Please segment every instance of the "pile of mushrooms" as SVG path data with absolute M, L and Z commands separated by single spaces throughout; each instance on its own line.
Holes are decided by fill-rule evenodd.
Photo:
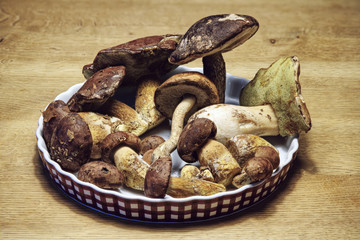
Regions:
M 197 195 L 206 196 L 236 188 L 270 177 L 279 166 L 280 158 L 278 150 L 261 136 L 287 136 L 309 131 L 311 127 L 311 119 L 301 94 L 299 79 L 299 60 L 295 57 L 281 58 L 266 69 L 260 69 L 253 80 L 242 90 L 240 99 L 241 107 L 224 103 L 226 74 L 225 63 L 222 54 L 242 44 L 255 34 L 259 26 L 258 22 L 251 16 L 232 14 L 224 14 L 206 17 L 197 22 L 184 34 L 145 37 L 99 51 L 92 63 L 84 66 L 83 71 L 86 81 L 67 103 L 57 100 L 49 104 L 43 114 L 43 135 L 51 157 L 55 161 L 65 170 L 76 174 L 79 180 L 92 183 L 102 188 L 117 189 L 123 186 L 139 191 L 143 191 L 146 197 L 163 198 L 167 195 L 174 197 L 185 197 Z M 165 80 L 164 76 L 180 65 L 201 57 L 203 61 L 203 73 L 191 71 L 176 74 Z M 167 119 L 171 125 L 170 137 L 166 139 L 152 135 L 148 137 L 145 133 L 158 126 Z M 136 88 L 133 106 L 118 100 L 119 90 L 130 86 Z M 171 154 L 176 150 L 186 165 L 182 168 L 179 177 L 172 173 L 172 161 Z

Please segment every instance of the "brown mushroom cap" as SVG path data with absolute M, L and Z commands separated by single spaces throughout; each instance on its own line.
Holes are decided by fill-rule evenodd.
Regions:
M 259 157 L 255 157 L 250 159 L 246 163 L 244 167 L 244 170 L 249 177 L 250 177 L 252 181 L 260 181 L 267 178 L 271 176 L 273 171 L 273 167 L 270 161 L 266 158 Z
M 162 136 L 154 135 L 150 135 L 141 140 L 140 147 L 140 154 L 143 155 L 148 151 L 152 149 L 154 149 L 162 143 L 165 142 L 164 138 L 160 137 Z
M 210 138 L 215 137 L 217 129 L 215 125 L 211 120 L 204 118 L 199 118 L 187 123 L 182 132 L 179 138 L 177 145 L 177 150 L 179 155 L 185 162 L 192 163 L 197 161 L 197 152 L 206 142 Z
M 116 66 L 114 67 L 110 67 L 100 70 L 90 77 L 78 91 L 72 96 L 68 102 L 69 107 L 71 111 L 77 111 L 75 112 L 84 111 L 93 111 L 99 108 L 103 104 L 111 97 L 114 95 L 117 89 L 122 82 L 125 75 L 125 66 Z
M 215 15 L 206 17 L 200 20 L 190 27 L 188 31 L 183 36 L 175 51 L 169 56 L 169 62 L 176 64 L 184 64 L 201 57 L 211 55 L 217 52 L 224 52 L 229 51 L 243 43 L 256 33 L 259 25 L 256 19 L 250 16 L 234 14 L 223 14 L 221 15 Z
M 43 113 L 42 112 L 43 118 L 43 134 L 45 142 L 48 148 L 50 148 L 51 139 L 53 132 L 57 126 L 61 119 L 69 113 L 70 113 L 70 110 L 65 102 L 61 100 L 56 100 L 52 102 L 51 102 Z
M 155 93 L 155 100 L 156 108 L 167 118 L 171 119 L 174 111 L 177 106 L 181 101 L 185 95 L 192 95 L 196 97 L 196 102 L 191 111 L 187 115 L 186 119 L 190 116 L 197 110 L 203 107 L 213 104 L 219 103 L 219 99 L 215 85 L 207 78 L 202 74 L 198 72 L 184 72 L 182 73 L 176 74 L 168 79 L 158 87 Z
M 101 143 L 102 159 L 104 162 L 113 163 L 114 159 L 113 160 L 114 153 L 119 147 L 123 146 L 127 146 L 131 148 L 136 152 L 139 152 L 140 147 L 140 143 L 141 141 L 139 137 L 134 134 L 121 131 L 120 131 L 109 134 L 105 137 Z
M 110 189 L 116 189 L 122 186 L 124 181 L 124 177 L 120 171 L 119 171 L 115 165 L 101 161 L 93 161 L 85 164 L 81 167 L 78 173 L 78 179 L 82 181 L 91 183 L 101 188 Z
M 169 184 L 172 165 L 172 161 L 170 157 L 161 157 L 151 164 L 150 168 L 147 171 L 145 178 L 144 190 L 145 196 L 153 198 L 161 198 L 165 197 Z
M 80 115 L 76 113 L 69 113 L 60 120 L 56 129 L 53 133 L 51 140 L 50 154 L 51 158 L 55 161 L 65 170 L 73 172 L 78 171 L 82 165 L 89 161 L 92 147 L 93 144 L 92 137 L 89 127 Z
M 181 35 L 165 35 L 163 36 L 150 36 L 133 40 L 129 42 L 99 51 L 92 64 L 85 65 L 83 68 L 83 73 L 86 78 L 88 78 L 101 69 L 111 66 L 117 66 L 122 65 L 126 67 L 126 75 L 124 83 L 135 84 L 140 77 L 147 75 L 152 75 L 161 76 L 177 67 L 178 66 L 168 62 L 168 58 L 178 44 Z
M 277 169 L 280 163 L 280 159 L 279 152 L 272 147 L 268 146 L 261 146 L 256 149 L 256 151 L 254 157 L 261 157 L 266 158 L 270 161 L 272 165 L 274 170 Z

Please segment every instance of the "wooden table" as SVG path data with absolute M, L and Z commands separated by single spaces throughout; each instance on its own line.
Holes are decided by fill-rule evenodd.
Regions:
M 359 97 L 360 85 L 360 4 L 359 0 L 329 1 L 312 0 L 296 1 L 211 1 L 207 0 L 157 1 L 102 1 L 72 0 L 44 1 L 39 0 L 25 1 L 1 0 L 0 5 L 0 147 L 0 223 L 1 239 L 215 239 L 360 239 L 360 105 Z M 228 72 L 251 80 L 259 68 L 267 67 L 281 56 L 298 56 L 301 62 L 301 76 L 302 92 L 312 117 L 313 128 L 306 134 L 301 134 L 299 153 L 285 183 L 270 199 L 255 207 L 230 217 L 215 221 L 186 225 L 164 225 L 140 224 L 124 221 L 93 212 L 77 204 L 61 194 L 50 182 L 45 174 L 37 151 L 35 133 L 41 112 L 53 98 L 76 83 L 84 81 L 81 71 L 83 65 L 91 62 L 99 50 L 145 36 L 172 33 L 183 33 L 197 20 L 208 15 L 232 12 L 254 16 L 260 22 L 260 28 L 256 35 L 242 46 L 224 55 Z M 186 65 L 192 67 L 201 67 L 201 60 Z

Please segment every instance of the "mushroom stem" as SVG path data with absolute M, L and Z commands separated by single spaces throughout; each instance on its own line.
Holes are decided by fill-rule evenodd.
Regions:
M 216 104 L 203 108 L 190 117 L 189 122 L 198 118 L 206 118 L 212 120 L 217 127 L 217 133 L 214 139 L 224 144 L 225 144 L 227 140 L 234 136 L 241 134 L 253 134 L 259 136 L 275 136 L 279 134 L 278 120 L 273 109 L 270 105 L 264 105 L 260 106 L 248 107 L 226 104 Z M 226 124 L 222 123 L 226 122 Z
M 226 76 L 225 63 L 225 62 L 221 53 L 222 52 L 219 52 L 214 54 L 203 57 L 202 62 L 203 60 L 203 69 L 204 75 L 210 79 L 214 84 L 218 90 L 219 100 L 220 103 L 224 103 L 225 99 Z
M 196 102 L 196 100 L 195 96 L 191 95 L 186 95 L 183 99 L 177 106 L 174 111 L 172 120 L 171 121 L 171 132 L 170 136 L 165 142 L 161 144 L 156 148 L 154 149 L 153 156 L 152 155 L 153 161 L 154 161 L 160 158 L 161 157 L 169 156 L 174 149 L 175 149 L 180 135 L 182 131 L 184 124 L 184 120 L 186 115 L 192 108 Z
M 144 190 L 144 182 L 146 173 L 150 165 L 143 160 L 142 160 L 135 151 L 131 148 L 127 146 L 122 146 L 116 150 L 114 154 L 114 162 L 116 166 L 123 174 L 125 178 L 124 184 L 128 187 L 138 190 Z

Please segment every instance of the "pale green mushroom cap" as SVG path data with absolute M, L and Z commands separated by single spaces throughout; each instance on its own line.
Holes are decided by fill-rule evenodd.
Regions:
M 240 97 L 240 104 L 244 106 L 256 106 L 270 104 L 272 107 L 278 119 L 279 131 L 281 136 L 286 136 L 295 134 L 303 131 L 306 132 L 311 129 L 311 118 L 301 93 L 301 88 L 299 80 L 300 70 L 300 64 L 297 56 L 285 57 L 281 58 L 275 62 L 268 68 L 259 70 L 252 81 L 243 88 Z

